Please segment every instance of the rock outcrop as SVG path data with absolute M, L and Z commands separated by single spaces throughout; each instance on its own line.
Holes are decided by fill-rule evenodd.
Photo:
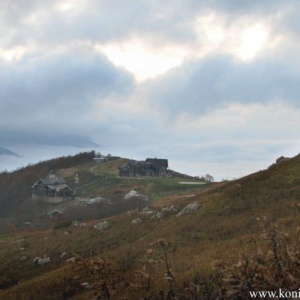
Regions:
M 188 214 L 192 213 L 192 212 L 197 210 L 201 205 L 196 201 L 194 202 L 189 204 L 180 211 L 176 216 L 178 217 Z

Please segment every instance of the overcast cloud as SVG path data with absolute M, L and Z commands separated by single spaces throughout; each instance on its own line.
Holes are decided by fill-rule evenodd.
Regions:
M 156 156 L 168 158 L 170 167 L 192 175 L 212 174 L 218 180 L 242 176 L 268 167 L 280 155 L 297 155 L 300 148 L 300 84 L 300 38 L 299 1 L 267 0 L 242 1 L 226 0 L 204 1 L 137 1 L 56 0 L 36 1 L 2 0 L 0 7 L 0 146 L 9 148 L 24 158 L 0 156 L 0 170 L 18 167 L 30 162 L 89 149 L 139 159 Z

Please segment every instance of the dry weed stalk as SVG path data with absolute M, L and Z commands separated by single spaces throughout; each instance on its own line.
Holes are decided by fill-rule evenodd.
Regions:
M 143 299 L 149 299 L 155 295 L 158 297 L 154 299 L 169 300 L 177 299 L 175 295 L 174 285 L 175 279 L 170 263 L 169 255 L 171 244 L 164 239 L 160 239 L 153 243 L 152 242 L 152 246 L 159 246 L 159 249 L 162 250 L 162 258 L 160 254 L 155 260 L 152 256 L 155 252 L 156 255 L 160 251 L 153 251 L 153 249 L 148 249 L 146 253 L 148 256 L 145 263 L 144 262 L 143 271 L 135 271 L 135 283 L 132 283 L 131 286 L 137 289 L 147 292 L 147 296 Z M 156 283 L 154 277 L 154 270 L 156 270 L 158 265 L 164 265 L 164 278 L 168 283 L 169 287 L 167 293 L 161 289 L 158 290 L 156 287 Z M 149 258 L 150 255 L 153 258 Z
M 267 242 L 267 249 L 264 253 L 255 240 L 251 240 L 244 248 L 238 258 L 223 263 L 221 268 L 222 276 L 222 281 L 219 294 L 219 299 L 249 299 L 249 291 L 276 290 L 280 289 L 289 291 L 298 289 L 300 285 L 300 254 L 294 243 L 290 241 L 287 234 L 283 232 L 278 224 L 271 223 L 265 218 L 258 218 L 257 221 L 262 230 L 262 239 Z
M 123 286 L 127 284 L 124 279 L 120 274 L 118 268 L 114 267 L 112 263 L 103 259 L 99 257 L 84 258 L 80 256 L 75 254 L 76 260 L 77 265 L 79 266 L 75 271 L 81 271 L 85 273 L 86 277 L 89 281 L 88 286 L 94 293 L 94 300 L 98 300 L 102 299 L 106 300 L 111 299 L 123 290 Z
M 160 246 L 163 251 L 165 267 L 165 279 L 169 284 L 169 290 L 167 293 L 167 295 L 166 300 L 173 299 L 175 299 L 175 295 L 174 286 L 175 278 L 172 271 L 168 255 L 171 244 L 172 243 L 168 242 L 164 239 L 159 239 L 159 240 L 155 242 L 155 244 Z
M 163 239 L 160 239 L 154 243 L 162 248 L 164 256 L 164 260 L 163 260 L 165 264 L 166 272 L 165 276 L 166 280 L 171 281 L 169 282 L 174 282 L 175 280 L 174 276 L 173 276 L 169 260 L 168 255 L 169 249 L 171 245 L 171 243 Z

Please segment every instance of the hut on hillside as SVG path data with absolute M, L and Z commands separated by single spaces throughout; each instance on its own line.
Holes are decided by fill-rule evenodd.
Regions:
M 56 175 L 55 174 L 51 174 L 46 178 L 44 178 L 40 179 L 33 184 L 32 189 L 32 197 L 35 198 L 40 198 L 42 197 L 48 201 L 46 202 L 58 203 L 69 199 L 72 195 L 72 189 L 65 183 L 64 179 L 60 177 L 56 177 Z

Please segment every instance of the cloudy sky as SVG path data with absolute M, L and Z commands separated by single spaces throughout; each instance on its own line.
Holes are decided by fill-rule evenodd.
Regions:
M 295 0 L 213 0 L 209 1 L 183 0 L 164 1 L 152 0 L 107 1 L 101 0 L 0 0 L 0 146 L 8 148 L 23 156 L 19 158 L 3 155 L 0 159 L 0 170 L 23 166 L 22 164 L 91 149 L 135 159 L 150 157 L 167 157 L 171 168 L 193 175 L 211 174 L 218 180 L 236 178 L 268 167 L 279 155 L 294 156 L 300 152 L 300 21 L 299 16 L 300 2 Z

